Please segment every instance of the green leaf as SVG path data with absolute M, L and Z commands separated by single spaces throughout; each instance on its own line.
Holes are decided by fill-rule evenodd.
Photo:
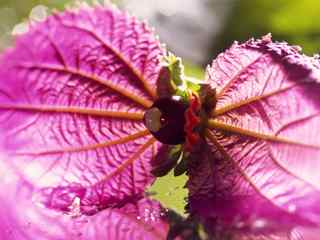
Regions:
M 169 54 L 163 58 L 163 62 L 164 66 L 166 66 L 170 69 L 171 77 L 171 81 L 178 87 L 185 86 L 184 75 L 184 66 L 183 66 L 181 58 L 177 57 L 171 53 L 167 53 Z
M 178 177 L 174 177 L 173 170 L 170 173 L 163 177 L 157 179 L 155 183 L 148 189 L 147 193 L 151 195 L 152 198 L 161 202 L 164 207 L 172 209 L 181 215 L 186 215 L 184 210 L 186 203 L 185 199 L 186 199 L 188 195 L 188 190 L 183 187 L 187 181 L 187 177 L 185 174 Z
M 204 78 L 204 72 L 201 68 L 194 65 L 188 64 L 187 67 L 187 72 L 190 73 L 190 77 L 185 76 L 184 72 L 185 70 L 181 58 L 177 57 L 173 54 L 169 52 L 168 55 L 163 58 L 163 64 L 170 72 L 170 85 L 175 91 L 174 95 L 180 96 L 186 103 L 189 99 L 189 94 L 188 90 L 195 92 L 199 92 L 201 88 L 201 84 L 205 83 Z

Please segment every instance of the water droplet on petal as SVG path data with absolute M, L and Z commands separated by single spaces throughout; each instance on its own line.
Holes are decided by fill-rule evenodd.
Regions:
M 253 224 L 253 228 L 260 228 L 258 229 L 264 228 L 267 224 L 267 222 L 263 219 L 258 219 L 254 221 Z
M 70 211 L 68 214 L 69 215 L 72 217 L 77 217 L 81 216 L 81 208 L 80 210 L 81 199 L 79 197 L 75 197 L 72 203 L 69 207 Z
M 296 210 L 296 205 L 292 204 L 291 203 L 288 207 L 288 211 L 291 213 L 294 213 Z

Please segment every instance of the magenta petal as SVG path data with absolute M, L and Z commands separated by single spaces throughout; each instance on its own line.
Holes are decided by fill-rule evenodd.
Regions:
M 223 226 L 240 231 L 245 230 L 270 233 L 290 229 L 297 225 L 308 226 L 320 226 L 320 220 L 320 101 L 319 60 L 302 55 L 297 47 L 292 47 L 284 43 L 272 42 L 269 35 L 259 40 L 251 40 L 243 44 L 236 43 L 229 49 L 219 55 L 208 70 L 208 77 L 210 82 L 217 90 L 218 103 L 209 125 L 211 130 L 208 134 L 211 148 L 206 150 L 210 157 L 202 158 L 200 165 L 190 173 L 189 189 L 191 190 L 190 211 L 202 217 L 207 221 L 215 224 L 209 225 L 213 228 Z
M 31 185 L 37 188 L 36 197 L 48 207 L 65 211 L 77 196 L 81 201 L 81 210 L 87 214 L 91 214 L 103 208 L 121 204 L 141 196 L 146 187 L 153 182 L 150 161 L 156 154 L 160 144 L 155 142 L 146 130 L 142 121 L 144 111 L 151 105 L 156 96 L 155 86 L 160 70 L 159 59 L 163 52 L 158 41 L 145 24 L 126 14 L 114 9 L 106 9 L 102 7 L 94 7 L 60 13 L 51 16 L 44 22 L 31 27 L 30 31 L 16 40 L 16 45 L 0 57 L 0 150 L 6 156 L 6 164 Z
M 20 182 L 15 186 L 12 182 L 7 184 L 1 184 L 0 201 L 0 239 L 7 240 L 68 240 L 95 240 L 99 239 L 140 240 L 151 240 L 166 239 L 169 227 L 168 221 L 165 211 L 158 202 L 147 199 L 142 199 L 135 203 L 129 203 L 121 208 L 111 208 L 101 211 L 95 215 L 91 216 L 85 215 L 78 215 L 80 211 L 76 203 L 73 204 L 72 210 L 69 214 L 65 214 L 45 208 L 35 202 L 32 198 L 32 187 L 26 183 Z

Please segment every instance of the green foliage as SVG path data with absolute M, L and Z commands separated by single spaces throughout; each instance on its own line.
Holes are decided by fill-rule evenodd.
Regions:
M 173 171 L 172 171 L 164 177 L 158 178 L 148 191 L 149 194 L 153 196 L 151 197 L 161 202 L 165 207 L 172 209 L 178 213 L 184 216 L 184 208 L 186 204 L 185 200 L 188 194 L 187 190 L 183 187 L 187 180 L 187 175 L 182 175 L 178 177 L 174 177 Z
M 271 14 L 271 20 L 269 24 L 272 29 L 277 33 L 282 34 L 295 35 L 293 34 L 302 35 L 308 35 L 314 33 L 320 32 L 320 27 L 318 23 L 319 19 L 320 6 L 319 1 L 312 0 L 296 1 L 290 1 L 283 1 L 284 3 L 281 9 L 274 10 Z
M 204 80 L 205 78 L 205 72 L 202 66 L 195 65 L 189 62 L 185 62 L 184 60 L 184 65 L 185 75 L 191 77 L 201 80 Z
M 201 88 L 200 84 L 204 82 L 204 70 L 199 67 L 193 65 L 189 63 L 186 68 L 182 63 L 181 58 L 177 57 L 174 54 L 170 53 L 163 58 L 163 65 L 169 69 L 170 75 L 170 80 L 169 82 L 170 86 L 173 90 L 174 94 L 181 97 L 187 101 L 188 101 L 189 95 L 188 89 L 194 92 L 198 92 Z M 191 75 L 185 75 L 185 71 Z
M 309 54 L 313 54 L 319 52 L 320 46 L 320 27 L 319 22 L 320 2 L 315 0 L 306 0 L 302 1 L 286 1 L 281 10 L 274 11 L 271 15 L 270 27 L 272 28 L 274 33 L 290 38 L 292 43 L 302 46 L 304 51 Z
M 9 0 L 11 1 L 5 0 L 0 0 L 0 8 L 10 8 L 14 9 L 16 16 L 17 23 L 22 21 L 28 17 L 31 10 L 34 7 L 41 4 L 46 6 L 49 8 L 63 9 L 63 8 L 67 2 L 71 2 L 70 1 L 62 0 L 30 0 L 26 1 L 16 0 Z
M 214 47 L 214 53 L 219 53 L 223 49 L 227 48 L 234 40 L 244 41 L 251 37 L 259 37 L 270 32 L 275 40 L 286 41 L 294 45 L 300 45 L 305 53 L 312 55 L 313 54 L 319 52 L 320 46 L 320 26 L 318 22 L 320 9 L 320 2 L 316 0 L 280 0 L 276 1 L 264 0 L 255 1 L 249 0 L 236 0 L 227 23 L 221 36 L 218 44 Z

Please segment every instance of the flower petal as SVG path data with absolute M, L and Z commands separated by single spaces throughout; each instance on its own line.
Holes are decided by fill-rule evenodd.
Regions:
M 130 199 L 140 197 L 147 185 L 153 182 L 154 178 L 151 174 L 150 160 L 156 155 L 160 144 L 155 142 L 143 125 L 142 119 L 145 109 L 151 105 L 156 96 L 155 86 L 160 70 L 159 58 L 163 51 L 155 37 L 145 24 L 126 14 L 114 9 L 107 9 L 99 6 L 94 8 L 86 8 L 55 14 L 42 23 L 32 26 L 29 32 L 16 40 L 16 46 L 2 55 L 0 61 L 0 150 L 7 155 L 7 161 L 11 167 L 29 183 L 39 189 L 37 196 L 48 207 L 66 211 L 76 197 L 81 198 L 81 209 L 84 213 L 91 214 L 102 208 L 124 203 Z
M 319 206 L 320 196 L 320 160 L 320 142 L 318 137 L 320 128 L 320 97 L 319 64 L 318 59 L 308 57 L 300 54 L 298 47 L 291 47 L 284 43 L 271 42 L 271 36 L 267 35 L 260 40 L 251 40 L 243 44 L 236 43 L 224 53 L 220 54 L 208 70 L 209 81 L 217 90 L 217 107 L 212 114 L 207 135 L 210 146 L 210 154 L 207 160 L 213 166 L 208 169 L 208 163 L 203 160 L 202 165 L 191 173 L 189 186 L 199 186 L 196 192 L 190 194 L 197 200 L 191 200 L 190 207 L 200 215 L 223 222 L 222 225 L 235 229 L 262 232 L 266 231 L 270 233 L 290 229 L 297 225 L 310 226 L 318 226 L 320 222 L 320 210 Z M 199 184 L 201 175 L 207 177 L 204 185 Z M 200 197 L 204 193 L 209 194 L 210 198 Z M 204 205 L 212 207 L 208 210 L 201 209 Z M 204 173 L 200 174 L 201 168 Z
M 60 212 L 44 208 L 33 201 L 32 196 L 33 188 L 25 182 L 19 182 L 1 184 L 0 201 L 0 218 L 1 222 L 0 229 L 0 239 L 25 240 L 33 239 L 46 240 L 54 240 L 58 239 L 79 240 L 112 239 L 127 240 L 136 239 L 155 240 L 166 239 L 169 228 L 169 220 L 166 215 L 166 211 L 162 208 L 158 202 L 147 199 L 141 199 L 135 203 L 128 203 L 120 208 L 111 208 L 103 210 L 96 214 L 91 216 L 79 214 L 80 210 L 75 200 L 72 211 L 68 214 L 64 214 Z

